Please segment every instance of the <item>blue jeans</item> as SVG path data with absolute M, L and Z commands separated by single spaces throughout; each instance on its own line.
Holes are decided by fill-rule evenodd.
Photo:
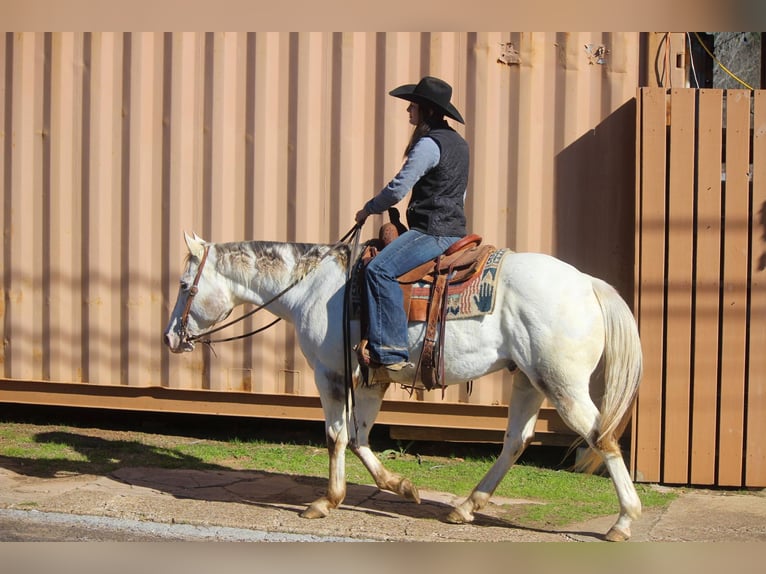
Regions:
M 365 289 L 368 308 L 368 347 L 371 359 L 385 365 L 409 360 L 407 329 L 407 317 L 403 308 L 403 295 L 397 280 L 399 276 L 428 261 L 436 258 L 457 241 L 461 237 L 434 236 L 412 229 L 405 232 L 382 250 L 372 259 L 366 269 Z

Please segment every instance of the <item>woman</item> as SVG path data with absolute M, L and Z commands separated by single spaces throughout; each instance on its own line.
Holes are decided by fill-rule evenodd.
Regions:
M 406 213 L 409 229 L 382 250 L 367 266 L 365 284 L 368 313 L 368 331 L 366 348 L 362 345 L 360 359 L 372 368 L 384 367 L 395 372 L 412 365 L 409 362 L 406 315 L 403 308 L 402 293 L 396 277 L 438 256 L 466 234 L 464 202 L 469 170 L 469 151 L 467 142 L 446 122 L 445 116 L 464 124 L 462 116 L 450 102 L 453 88 L 439 78 L 426 76 L 417 84 L 403 85 L 389 92 L 392 96 L 409 101 L 409 120 L 415 127 L 405 151 L 405 163 L 393 179 L 356 214 L 355 220 L 361 226 L 369 215 L 382 213 L 402 199 L 412 188 L 412 194 Z

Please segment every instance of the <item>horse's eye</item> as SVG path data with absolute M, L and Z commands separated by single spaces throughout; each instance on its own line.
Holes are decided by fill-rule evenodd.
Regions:
M 187 292 L 189 289 L 189 284 L 187 281 L 183 280 L 181 280 L 180 283 L 180 287 L 182 291 Z

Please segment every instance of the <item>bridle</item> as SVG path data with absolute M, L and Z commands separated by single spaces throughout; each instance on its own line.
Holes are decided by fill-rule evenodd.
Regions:
M 188 318 L 194 298 L 198 292 L 198 285 L 201 278 L 202 272 L 208 257 L 209 249 L 209 245 L 205 246 L 192 284 L 189 290 L 185 307 L 181 317 L 181 326 L 180 333 L 182 341 L 193 341 L 198 338 L 195 336 L 189 336 L 188 331 Z
M 181 325 L 179 333 L 182 341 L 193 342 L 199 341 L 210 346 L 213 343 L 225 342 L 242 339 L 259 333 L 271 327 L 282 319 L 278 317 L 268 324 L 255 330 L 243 334 L 222 339 L 211 340 L 207 337 L 241 321 L 253 315 L 278 299 L 304 279 L 307 273 L 302 274 L 295 279 L 285 288 L 270 299 L 238 318 L 193 336 L 188 333 L 188 320 L 194 298 L 199 290 L 198 286 L 209 252 L 209 245 L 205 245 L 193 282 L 189 290 L 185 307 L 180 319 Z M 361 225 L 356 224 L 337 242 L 326 251 L 318 261 L 317 265 L 343 243 L 353 243 L 355 247 L 358 243 Z M 348 264 L 350 268 L 350 256 Z

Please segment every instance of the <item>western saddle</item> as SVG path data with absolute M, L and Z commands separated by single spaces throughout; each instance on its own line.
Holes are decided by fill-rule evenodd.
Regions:
M 415 382 L 419 371 L 424 386 L 428 391 L 438 386 L 444 388 L 444 360 L 443 353 L 447 303 L 449 295 L 479 276 L 489 256 L 496 248 L 491 245 L 481 245 L 483 239 L 474 233 L 461 239 L 434 260 L 425 263 L 400 276 L 398 280 L 402 290 L 404 307 L 410 322 L 426 322 L 426 330 L 421 354 L 414 375 Z M 393 223 L 387 223 L 381 226 L 378 239 L 368 242 L 361 256 L 362 270 L 375 255 L 398 236 L 403 227 L 398 221 L 398 211 L 395 215 L 388 211 Z M 429 292 L 427 299 L 412 298 L 412 289 L 417 284 L 428 284 Z M 365 352 L 367 341 L 363 339 L 357 348 L 362 368 L 367 368 Z M 362 312 L 362 333 L 366 331 L 366 314 Z M 363 271 L 359 280 L 364 281 Z

